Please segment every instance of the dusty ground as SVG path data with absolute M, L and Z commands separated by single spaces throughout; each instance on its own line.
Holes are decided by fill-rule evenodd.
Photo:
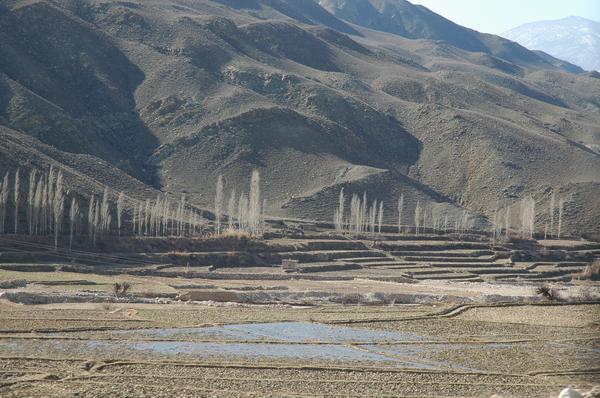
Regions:
M 600 369 L 600 305 L 539 305 L 500 307 L 465 307 L 451 312 L 451 306 L 418 305 L 400 305 L 379 307 L 338 305 L 297 308 L 293 306 L 113 304 L 62 304 L 31 306 L 2 303 L 0 307 L 0 397 L 42 396 L 72 396 L 95 397 L 108 396 L 396 396 L 443 397 L 486 397 L 496 393 L 504 396 L 555 397 L 563 386 L 571 384 L 588 390 L 597 382 Z M 248 358 L 232 356 L 159 355 L 148 351 L 117 350 L 72 352 L 48 349 L 48 343 L 71 341 L 85 342 L 91 339 L 109 341 L 115 337 L 110 330 L 202 326 L 222 324 L 277 322 L 302 321 L 418 334 L 424 338 L 419 341 L 394 341 L 375 345 L 375 350 L 399 346 L 420 351 L 419 358 L 426 363 L 453 363 L 452 367 L 441 369 L 417 369 L 384 362 L 310 360 L 299 358 Z M 228 339 L 216 336 L 202 342 L 227 343 Z M 364 349 L 358 344 L 343 344 L 358 350 Z M 325 335 L 319 344 L 326 344 L 329 337 Z M 180 339 L 194 341 L 197 337 L 188 336 Z
M 193 247 L 173 257 L 166 254 L 169 249 L 163 241 L 153 241 L 154 251 L 142 247 L 144 262 L 124 264 L 121 257 L 137 258 L 137 250 L 125 255 L 102 258 L 102 264 L 87 268 L 91 252 L 84 257 L 33 261 L 26 248 L 17 256 L 9 250 L 0 267 L 0 282 L 27 281 L 25 287 L 0 290 L 0 397 L 90 397 L 209 396 L 446 397 L 555 397 L 568 384 L 587 391 L 600 382 L 600 286 L 597 282 L 571 279 L 569 274 L 587 264 L 576 259 L 590 257 L 584 250 L 599 251 L 597 244 L 553 241 L 554 246 L 568 250 L 569 258 L 534 262 L 527 260 L 510 264 L 507 249 L 482 242 L 468 243 L 484 247 L 455 250 L 456 241 L 417 241 L 407 240 L 387 241 L 388 253 L 375 248 L 364 249 L 364 242 L 332 240 L 283 240 L 253 242 L 266 253 L 276 252 L 284 258 L 302 259 L 301 266 L 359 264 L 360 268 L 287 273 L 279 266 L 254 266 L 247 264 L 209 269 L 224 250 L 242 263 L 249 257 L 236 246 L 205 249 L 203 240 L 186 242 Z M 533 267 L 548 267 L 549 271 L 525 278 L 504 279 L 500 276 Z M 543 282 L 559 294 L 559 300 L 551 301 L 535 293 Z M 112 291 L 116 282 L 131 284 L 128 295 L 117 298 Z M 200 261 L 188 270 L 180 256 Z M 213 252 L 194 250 L 194 245 Z

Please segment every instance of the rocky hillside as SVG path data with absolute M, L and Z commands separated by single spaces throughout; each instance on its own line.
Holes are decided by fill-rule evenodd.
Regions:
M 9 0 L 0 5 L 0 125 L 4 126 L 0 143 L 0 165 L 8 168 L 37 166 L 41 151 L 47 159 L 117 189 L 144 196 L 159 190 L 176 194 L 184 192 L 199 206 L 211 206 L 218 174 L 224 175 L 226 189 L 247 190 L 251 169 L 260 169 L 268 214 L 331 220 L 340 188 L 384 201 L 387 221 L 396 222 L 395 200 L 404 192 L 409 219 L 416 201 L 435 217 L 457 218 L 466 210 L 478 215 L 480 225 L 498 208 L 512 207 L 513 224 L 517 226 L 520 199 L 531 194 L 537 201 L 537 228 L 543 231 L 552 190 L 566 200 L 564 230 L 576 234 L 600 232 L 600 79 L 546 54 L 535 53 L 507 40 L 462 28 L 425 9 L 403 1 L 279 0 L 49 0 L 41 1 Z M 14 139 L 23 143 L 19 157 L 11 157 Z

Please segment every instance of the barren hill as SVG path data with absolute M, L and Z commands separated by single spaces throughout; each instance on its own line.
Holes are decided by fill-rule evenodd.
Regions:
M 497 207 L 513 206 L 516 224 L 519 199 L 531 194 L 537 201 L 537 228 L 542 231 L 552 190 L 565 200 L 565 231 L 573 234 L 600 233 L 600 79 L 545 54 L 534 53 L 508 40 L 462 28 L 425 9 L 403 1 L 363 0 L 354 2 L 299 0 L 151 0 L 139 1 L 84 0 L 9 0 L 0 4 L 0 138 L 0 165 L 7 168 L 38 166 L 40 155 L 113 188 L 144 196 L 158 189 L 171 193 L 185 192 L 199 206 L 211 206 L 217 174 L 225 176 L 226 189 L 246 190 L 251 169 L 259 168 L 269 214 L 331 220 L 340 187 L 384 201 L 387 221 L 394 222 L 396 197 L 403 191 L 410 206 L 419 201 L 435 216 L 457 217 L 465 209 L 478 214 L 482 225 Z M 21 142 L 19 157 L 12 156 L 16 138 Z M 349 3 L 365 8 L 347 9 Z

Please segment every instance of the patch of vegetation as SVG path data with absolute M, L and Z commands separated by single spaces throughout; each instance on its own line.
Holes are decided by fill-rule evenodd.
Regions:
M 600 281 L 600 260 L 598 260 L 593 263 L 587 266 L 580 272 L 574 273 L 572 275 L 572 279 L 583 280 Z
M 121 282 L 123 283 L 115 282 L 113 286 L 113 292 L 115 296 L 115 297 L 119 298 L 120 297 L 125 297 L 130 289 L 132 285 L 128 282 Z

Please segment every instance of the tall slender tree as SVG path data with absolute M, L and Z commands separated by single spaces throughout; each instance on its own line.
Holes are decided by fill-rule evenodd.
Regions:
M 17 234 L 18 232 L 19 221 L 20 187 L 20 169 L 17 169 L 15 173 L 14 190 L 14 233 Z
M 505 234 L 507 238 L 509 237 L 510 233 L 509 234 L 510 226 L 510 215 L 511 209 L 510 205 L 508 205 L 505 212 Z
M 550 201 L 549 210 L 550 225 L 549 234 L 550 238 L 553 234 L 554 230 L 554 226 L 555 198 L 555 192 L 553 189 Z
M 402 192 L 398 200 L 397 212 L 398 210 L 398 233 L 402 233 L 402 216 L 404 205 L 404 195 Z
M 72 251 L 73 238 L 76 233 L 76 227 L 79 217 L 79 206 L 75 196 L 73 196 L 70 207 L 69 212 L 69 250 Z
M 419 229 L 421 221 L 421 217 L 422 211 L 419 200 L 417 200 L 417 201 L 414 212 L 414 214 L 415 234 L 419 235 Z
M 33 214 L 33 234 L 37 234 L 41 233 L 41 229 L 42 205 L 43 204 L 45 188 L 44 187 L 45 183 L 45 179 L 43 174 L 36 185 L 36 189 L 34 197 Z
M 338 232 L 342 232 L 344 229 L 344 214 L 345 208 L 344 210 L 345 205 L 344 188 L 342 187 L 339 194 L 338 201 L 338 206 L 335 219 L 334 220 L 335 227 Z
M 235 216 L 237 194 L 235 188 L 233 188 L 230 193 L 228 204 L 228 230 L 233 231 L 235 228 L 235 220 L 236 214 Z
M 100 201 L 96 201 L 95 205 L 93 223 L 93 232 L 94 230 L 93 236 L 92 243 L 95 248 L 97 236 L 97 232 L 100 227 L 100 218 L 101 206 Z
M 123 192 L 120 192 L 118 196 L 117 203 L 117 221 L 118 235 L 121 236 L 122 221 L 123 213 L 124 213 L 125 199 Z
M 222 175 L 219 175 L 217 181 L 216 187 L 215 202 L 215 211 L 216 233 L 220 235 L 221 229 L 221 220 L 223 205 L 223 190 L 224 188 L 223 183 L 223 179 Z
M 88 229 L 88 237 L 91 243 L 94 239 L 95 229 L 95 222 L 94 224 L 95 216 L 95 211 L 96 207 L 95 202 L 95 198 L 93 194 L 90 197 L 88 208 L 88 217 L 87 221 Z
M 34 202 L 35 197 L 36 181 L 37 169 L 32 169 L 29 176 L 28 193 L 27 211 L 28 231 L 29 235 L 33 235 L 33 209 L 35 201 Z
M 248 198 L 244 192 L 242 191 L 239 198 L 238 205 L 238 219 L 239 229 L 243 231 L 248 231 L 248 224 L 249 226 L 248 217 Z
M 382 224 L 383 220 L 383 213 L 384 209 L 383 206 L 383 202 L 382 200 L 379 204 L 378 221 L 378 233 L 381 233 Z
M 100 206 L 99 223 L 99 228 L 102 234 L 109 232 L 111 222 L 110 211 L 109 195 L 107 186 L 105 187 L 103 192 L 102 201 Z
M 63 224 L 65 198 L 63 182 L 63 174 L 60 170 L 57 175 L 56 184 L 54 189 L 53 208 L 54 231 L 55 239 L 55 248 L 59 247 L 58 246 L 58 238 L 61 232 Z
M 260 206 L 261 202 L 260 195 L 260 175 L 259 171 L 255 169 L 252 173 L 250 186 L 249 203 L 249 211 L 250 233 L 257 234 L 260 224 Z
M 10 187 L 9 186 L 9 173 L 7 172 L 4 177 L 1 185 L 0 186 L 0 233 L 5 233 L 5 229 L 6 217 L 8 201 Z
M 562 230 L 562 221 L 564 209 L 564 206 L 565 202 L 562 198 L 559 200 L 558 223 L 557 238 L 560 239 Z

